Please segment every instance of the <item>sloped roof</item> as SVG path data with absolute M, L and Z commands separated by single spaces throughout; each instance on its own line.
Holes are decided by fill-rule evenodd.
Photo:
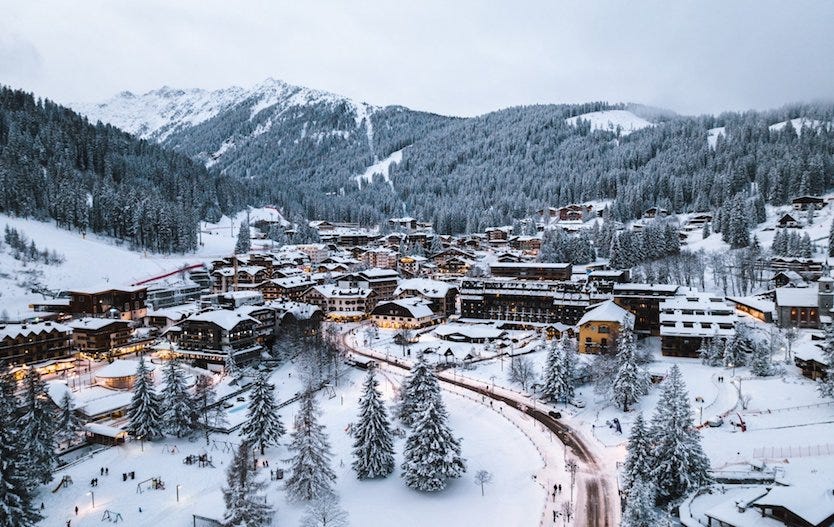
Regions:
M 589 322 L 611 322 L 624 323 L 631 327 L 633 327 L 634 317 L 630 312 L 616 304 L 613 300 L 608 300 L 588 309 L 576 325 L 581 326 Z

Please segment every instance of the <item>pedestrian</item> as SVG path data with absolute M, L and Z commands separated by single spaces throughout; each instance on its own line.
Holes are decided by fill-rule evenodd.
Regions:
M 123 480 L 123 482 L 127 480 L 127 474 L 125 473 L 122 474 Z
M 134 480 L 135 478 L 135 471 L 131 471 L 131 479 Z
M 104 475 L 104 469 L 102 466 L 100 469 L 100 475 Z
M 77 505 L 75 507 L 75 514 L 77 517 L 79 510 L 79 509 Z
M 105 475 L 109 476 L 109 469 L 107 466 L 105 469 Z
M 553 513 L 553 522 L 555 523 L 557 520 L 557 512 L 554 508 Z
M 138 508 L 139 513 L 142 513 L 143 512 L 141 506 L 139 507 Z
M 66 527 L 71 527 L 71 519 L 68 519 L 66 523 Z
M 559 484 L 559 492 L 561 495 L 562 491 L 562 486 L 563 485 Z

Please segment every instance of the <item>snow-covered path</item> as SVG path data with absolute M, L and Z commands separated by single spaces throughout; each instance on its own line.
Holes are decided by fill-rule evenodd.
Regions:
M 561 506 L 550 492 L 555 484 L 560 483 L 563 488 L 560 500 L 570 493 L 570 479 L 565 469 L 565 463 L 568 459 L 568 449 L 579 467 L 576 479 L 573 525 L 614 527 L 619 524 L 619 500 L 615 478 L 615 467 L 606 466 L 603 456 L 598 455 L 578 430 L 552 418 L 547 413 L 547 408 L 529 396 L 498 386 L 483 385 L 477 381 L 459 376 L 454 370 L 437 373 L 444 389 L 453 393 L 463 394 L 476 400 L 480 397 L 483 405 L 489 402 L 491 408 L 499 412 L 526 435 L 539 451 L 544 465 L 534 477 L 545 490 L 547 498 L 543 508 L 540 525 L 552 524 L 554 510 L 558 513 Z M 342 344 L 349 352 L 372 358 L 384 364 L 384 369 L 402 374 L 410 368 L 410 361 L 395 358 L 366 347 L 359 348 L 355 339 L 359 328 L 351 328 L 342 334 Z

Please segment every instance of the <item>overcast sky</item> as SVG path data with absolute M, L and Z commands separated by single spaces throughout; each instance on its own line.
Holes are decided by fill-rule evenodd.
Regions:
M 576 1 L 402 1 L 398 0 L 268 1 L 146 0 L 137 1 L 0 0 L 0 82 L 63 101 L 102 101 L 125 89 L 140 93 L 163 86 L 216 88 L 234 85 L 250 86 L 268 77 L 343 94 L 375 104 L 396 104 L 448 114 L 473 115 L 512 105 L 602 100 L 636 102 L 668 108 L 687 114 L 779 106 L 788 102 L 834 98 L 834 1 Z

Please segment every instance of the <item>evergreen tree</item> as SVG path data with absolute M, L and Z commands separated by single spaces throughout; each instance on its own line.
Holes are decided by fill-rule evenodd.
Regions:
M 658 500 L 664 503 L 680 498 L 690 491 L 710 482 L 709 461 L 702 448 L 699 431 L 694 427 L 687 391 L 678 366 L 674 365 L 663 385 L 661 396 L 652 419 L 650 430 L 653 462 L 652 477 L 657 490 Z
M 658 527 L 659 515 L 655 508 L 655 492 L 652 483 L 637 479 L 627 491 L 625 502 L 625 508 L 623 512 L 620 527 Z
M 742 324 L 736 325 L 736 333 L 726 341 L 724 350 L 723 363 L 724 367 L 738 367 L 746 365 L 752 354 L 754 348 L 752 338 L 750 337 L 748 328 Z
M 831 226 L 829 231 L 828 250 L 828 256 L 834 256 L 834 220 L 832 220 Z
M 829 324 L 825 326 L 825 339 L 822 348 L 823 358 L 826 364 L 825 377 L 821 379 L 818 387 L 821 397 L 834 397 L 834 324 Z
M 811 258 L 813 255 L 813 248 L 811 240 L 807 231 L 802 236 L 799 242 L 798 247 L 799 256 L 803 258 Z
M 750 369 L 753 374 L 759 376 L 768 376 L 772 374 L 774 370 L 771 358 L 771 351 L 769 346 L 763 343 L 758 342 L 753 344 L 752 356 L 750 360 Z
M 636 481 L 651 481 L 651 473 L 653 465 L 653 461 L 651 457 L 651 445 L 648 431 L 642 413 L 637 416 L 632 427 L 627 446 L 627 455 L 623 467 L 623 489 L 628 490 Z
M 263 370 L 259 373 L 251 390 L 250 403 L 247 412 L 247 420 L 242 429 L 241 433 L 248 441 L 259 446 L 262 456 L 267 445 L 276 445 L 281 437 L 287 432 L 280 418 L 274 394 L 274 385 L 269 382 L 269 371 Z
M 250 227 L 248 222 L 245 221 L 241 223 L 239 230 L 235 247 L 235 254 L 245 254 L 249 252 L 251 248 Z
M 30 471 L 25 457 L 27 445 L 19 422 L 15 414 L 18 402 L 15 393 L 16 387 L 14 379 L 8 369 L 4 368 L 0 375 L 0 525 L 11 527 L 33 527 L 42 519 L 33 505 L 36 483 L 30 476 Z
M 420 408 L 411 433 L 407 439 L 404 451 L 404 461 L 401 466 L 406 485 L 411 488 L 423 491 L 441 491 L 447 484 L 448 479 L 460 477 L 466 470 L 465 460 L 461 456 L 461 448 L 459 440 L 454 438 L 447 422 L 447 414 L 441 396 L 437 394 L 428 398 L 425 405 Z
M 712 233 L 711 232 L 710 224 L 709 222 L 705 222 L 702 231 L 702 239 L 706 239 L 710 237 Z
M 331 451 L 323 426 L 317 421 L 317 410 L 312 392 L 308 390 L 302 399 L 301 407 L 295 419 L 289 450 L 294 453 L 289 461 L 291 465 L 290 474 L 285 486 L 290 499 L 297 501 L 307 501 L 324 498 L 333 495 L 333 486 L 336 476 L 330 466 Z
M 358 423 L 353 434 L 355 438 L 353 448 L 354 461 L 351 467 L 356 471 L 358 479 L 369 479 L 388 476 L 394 469 L 394 452 L 392 435 L 386 409 L 378 389 L 378 382 L 375 377 L 373 369 L 370 369 L 364 383 L 363 395 L 360 401 L 360 410 Z
M 629 405 L 636 403 L 640 397 L 648 393 L 649 383 L 648 375 L 638 366 L 636 354 L 636 346 L 633 332 L 627 324 L 623 324 L 617 343 L 617 351 L 616 360 L 619 366 L 612 386 L 612 390 L 615 402 L 622 407 L 624 412 L 629 411 Z
M 401 385 L 400 400 L 397 410 L 397 416 L 407 426 L 412 426 L 419 417 L 423 406 L 431 399 L 440 397 L 440 389 L 436 378 L 424 357 L 420 356 L 412 368 L 410 374 Z
M 185 375 L 178 359 L 170 359 L 167 364 L 164 373 L 164 387 L 161 394 L 161 400 L 164 410 L 162 416 L 163 429 L 176 437 L 183 437 L 191 433 L 195 419 L 195 405 L 187 389 Z
M 251 457 L 252 445 L 244 441 L 238 448 L 227 470 L 227 485 L 222 489 L 226 510 L 223 521 L 224 527 L 265 527 L 272 524 L 272 519 L 274 512 L 271 506 L 266 503 L 266 497 L 264 491 L 266 487 L 265 483 L 257 480 L 253 461 Z
M 151 370 L 146 366 L 144 356 L 140 356 L 134 383 L 131 404 L 128 410 L 128 432 L 136 438 L 150 441 L 162 437 L 162 411 L 160 399 L 155 391 Z
M 21 433 L 25 447 L 25 455 L 29 471 L 34 482 L 38 484 L 45 484 L 52 480 L 52 472 L 57 463 L 57 457 L 55 452 L 57 447 L 55 423 L 57 417 L 47 393 L 45 384 L 40 375 L 34 368 L 30 368 L 24 379 L 23 400 L 23 414 L 19 423 Z
M 229 350 L 224 357 L 224 373 L 236 381 L 240 379 L 241 373 L 238 367 L 233 353 Z
M 725 344 L 723 340 L 716 337 L 706 338 L 702 339 L 701 347 L 699 351 L 699 355 L 703 364 L 715 367 L 722 365 L 723 363 Z
M 59 407 L 59 413 L 56 426 L 56 436 L 59 441 L 70 443 L 77 439 L 79 434 L 83 429 L 83 424 L 81 420 L 75 413 L 73 398 L 69 390 L 67 390 L 62 397 Z
M 552 401 L 558 400 L 564 392 L 562 385 L 565 377 L 563 371 L 562 350 L 555 340 L 549 347 L 544 370 L 542 375 L 543 381 L 543 393 L 544 397 Z

